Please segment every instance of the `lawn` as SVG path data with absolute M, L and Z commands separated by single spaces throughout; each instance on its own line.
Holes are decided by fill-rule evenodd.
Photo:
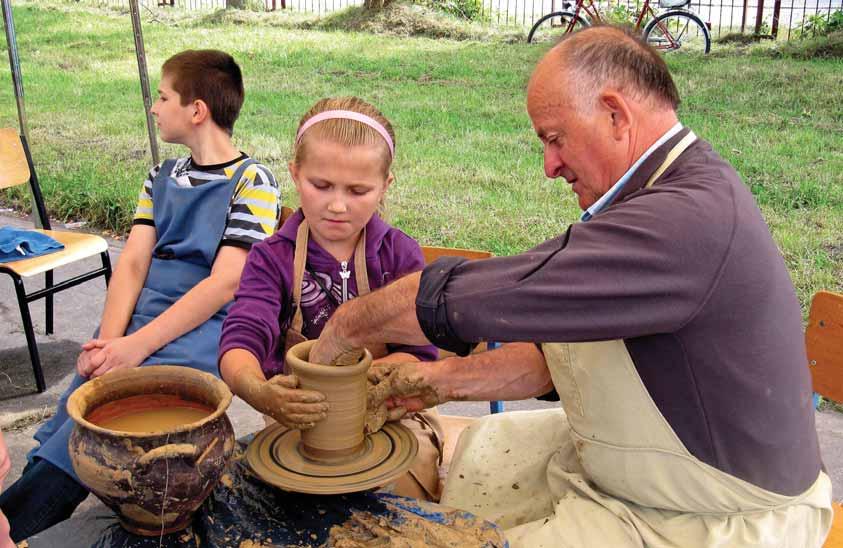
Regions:
M 154 89 L 162 61 L 182 49 L 211 47 L 227 50 L 242 64 L 248 97 L 234 132 L 238 146 L 272 167 L 281 183 L 284 203 L 295 206 L 296 198 L 285 170 L 297 119 L 318 97 L 355 94 L 374 102 L 392 120 L 397 132 L 396 182 L 387 198 L 390 221 L 426 244 L 488 249 L 500 255 L 520 252 L 560 232 L 579 215 L 576 203 L 565 183 L 543 177 L 540 144 L 533 134 L 524 107 L 524 85 L 542 49 L 527 44 L 396 37 L 359 33 L 308 31 L 261 24 L 232 24 L 224 18 L 153 20 L 146 14 L 143 28 Z M 679 117 L 733 164 L 756 196 L 791 271 L 804 307 L 813 292 L 822 288 L 843 290 L 843 83 L 843 63 L 839 60 L 800 61 L 715 46 L 721 53 L 706 57 L 672 56 L 668 60 L 683 98 Z M 150 163 L 129 18 L 125 14 L 64 6 L 52 7 L 20 1 L 14 9 L 34 158 L 52 215 L 64 220 L 86 220 L 93 225 L 123 234 L 129 226 L 137 192 Z M 15 127 L 17 120 L 10 75 L 0 75 L 0 123 Z M 165 144 L 161 152 L 169 157 L 183 152 Z M 3 203 L 27 203 L 6 193 Z

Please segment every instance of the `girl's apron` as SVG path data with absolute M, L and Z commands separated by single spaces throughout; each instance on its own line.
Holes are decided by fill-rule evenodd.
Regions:
M 209 276 L 225 229 L 232 197 L 246 169 L 255 162 L 247 158 L 237 168 L 230 179 L 213 180 L 195 187 L 181 187 L 172 175 L 176 160 L 166 160 L 153 182 L 154 217 L 157 239 L 147 277 L 125 334 L 129 335 L 147 324 L 172 305 L 197 284 Z M 228 303 L 201 325 L 168 344 L 146 359 L 141 365 L 160 364 L 187 366 L 219 376 L 217 365 L 217 353 L 222 324 L 228 309 Z M 70 462 L 67 446 L 73 423 L 66 411 L 66 402 L 72 392 L 88 380 L 76 374 L 70 386 L 63 394 L 59 402 L 56 415 L 36 432 L 35 438 L 41 444 L 28 455 L 45 459 L 78 480 Z
M 419 452 L 410 470 L 386 488 L 399 495 L 438 501 L 439 491 L 439 475 L 438 468 L 441 463 L 444 444 L 443 432 L 436 410 L 426 410 L 416 414 L 411 418 L 403 419 L 402 423 L 411 430 L 419 442 Z M 286 331 L 284 339 L 284 357 L 291 347 L 308 339 L 302 334 L 303 320 L 300 303 L 306 263 L 309 232 L 308 221 L 303 219 L 297 230 L 294 258 L 293 303 L 295 311 L 290 327 Z M 353 257 L 353 265 L 358 297 L 370 292 L 366 259 L 366 233 L 365 227 L 358 240 Z M 384 344 L 378 347 L 369 349 L 375 359 L 385 356 L 389 352 Z M 273 420 L 265 415 L 265 421 L 269 424 Z M 285 361 L 285 374 L 289 374 Z
M 446 483 L 441 503 L 475 513 L 504 527 L 512 547 L 655 547 L 664 548 L 719 547 L 820 548 L 832 521 L 830 478 L 822 471 L 808 491 L 793 497 L 770 492 L 710 466 L 689 453 L 649 395 L 622 340 L 585 343 L 548 343 L 541 346 L 554 384 L 564 409 L 508 413 L 482 419 L 462 433 Z M 684 149 L 674 150 L 646 186 L 650 185 Z

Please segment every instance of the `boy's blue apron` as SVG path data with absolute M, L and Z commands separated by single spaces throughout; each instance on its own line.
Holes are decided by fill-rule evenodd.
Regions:
M 126 333 L 131 334 L 144 326 L 168 308 L 198 283 L 209 276 L 225 229 L 231 199 L 244 170 L 255 161 L 247 158 L 239 166 L 231 178 L 211 181 L 195 187 L 181 187 L 172 176 L 175 160 L 166 160 L 153 182 L 154 219 L 157 232 L 157 240 L 148 274 Z M 206 322 L 160 349 L 140 365 L 160 364 L 189 366 L 218 376 L 217 353 L 222 324 L 229 307 L 228 303 Z M 89 379 L 76 375 L 71 384 L 61 397 L 55 416 L 38 430 L 34 437 L 40 444 L 27 457 L 42 458 L 61 469 L 78 481 L 68 454 L 68 441 L 74 425 L 66 410 L 66 402 L 72 392 Z

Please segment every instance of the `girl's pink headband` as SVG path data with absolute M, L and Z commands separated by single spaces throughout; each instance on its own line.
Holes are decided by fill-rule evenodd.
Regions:
M 394 158 L 394 145 L 392 139 L 384 126 L 374 119 L 366 115 L 354 111 L 342 110 L 329 110 L 318 113 L 307 120 L 299 129 L 296 138 L 296 146 L 300 143 L 304 133 L 311 127 L 320 122 L 331 119 L 350 119 L 364 124 L 370 127 L 379 133 L 387 143 L 390 152 L 390 156 Z

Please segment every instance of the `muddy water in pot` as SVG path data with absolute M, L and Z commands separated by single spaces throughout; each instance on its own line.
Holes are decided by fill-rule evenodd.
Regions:
M 84 418 L 90 422 L 105 429 L 127 432 L 153 432 L 171 429 L 180 426 L 197 422 L 210 415 L 214 410 L 202 404 L 181 398 L 175 395 L 165 394 L 134 396 L 110 402 L 96 408 Z

